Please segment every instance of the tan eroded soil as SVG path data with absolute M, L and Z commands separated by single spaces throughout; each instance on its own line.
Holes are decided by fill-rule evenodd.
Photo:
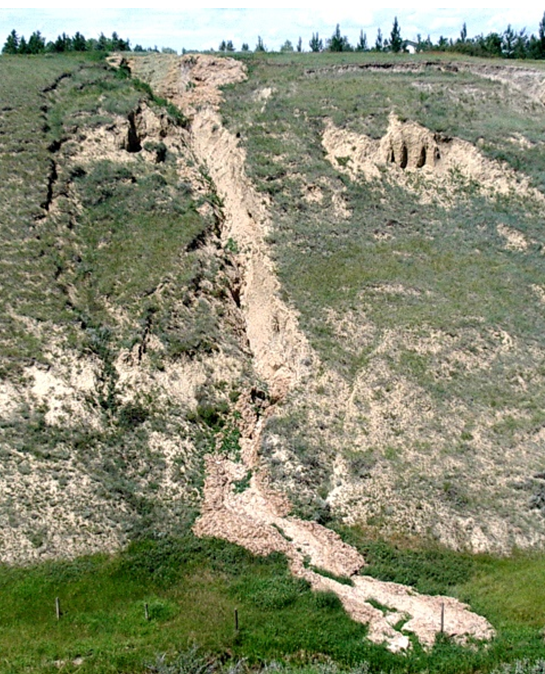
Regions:
M 471 186 L 482 191 L 487 195 L 515 193 L 529 197 L 541 203 L 545 202 L 543 195 L 529 184 L 529 180 L 502 163 L 488 159 L 472 144 L 458 138 L 443 137 L 412 121 L 403 122 L 391 113 L 387 133 L 379 140 L 339 128 L 329 121 L 323 133 L 322 142 L 328 159 L 337 170 L 347 173 L 354 180 L 360 175 L 367 180 L 381 178 L 381 169 L 387 168 L 390 178 L 410 190 L 418 193 L 423 203 L 438 199 L 448 206 L 449 193 L 454 194 Z

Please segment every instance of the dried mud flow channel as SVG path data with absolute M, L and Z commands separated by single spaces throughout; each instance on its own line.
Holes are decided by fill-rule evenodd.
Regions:
M 206 169 L 223 203 L 224 219 L 222 240 L 235 242 L 241 278 L 241 303 L 245 331 L 258 377 L 267 384 L 272 402 L 261 416 L 255 414 L 251 390 L 242 395 L 238 403 L 241 419 L 240 459 L 235 461 L 218 454 L 207 455 L 204 494 L 201 513 L 194 526 L 196 535 L 219 537 L 241 545 L 256 554 L 265 555 L 277 550 L 285 554 L 293 574 L 307 580 L 314 589 L 335 592 L 352 619 L 369 625 L 368 638 L 377 643 L 385 643 L 390 650 L 399 651 L 410 647 L 409 633 L 415 634 L 423 645 L 431 647 L 441 627 L 442 613 L 444 632 L 456 638 L 490 639 L 494 633 L 491 624 L 451 597 L 422 595 L 403 585 L 384 582 L 359 574 L 365 563 L 363 557 L 334 532 L 319 524 L 289 516 L 290 505 L 285 496 L 271 489 L 258 457 L 263 425 L 292 388 L 305 382 L 317 366 L 317 358 L 299 329 L 296 316 L 280 299 L 278 281 L 264 240 L 269 227 L 267 204 L 263 197 L 255 192 L 245 173 L 245 155 L 236 137 L 223 126 L 218 107 L 221 98 L 220 85 L 245 80 L 244 65 L 232 59 L 190 55 L 178 58 L 149 56 L 134 59 L 128 64 L 136 76 L 149 82 L 155 91 L 177 105 L 189 119 L 192 150 L 197 161 Z M 242 491 L 235 489 L 235 483 L 247 479 L 249 485 Z M 321 572 L 351 580 L 342 584 Z

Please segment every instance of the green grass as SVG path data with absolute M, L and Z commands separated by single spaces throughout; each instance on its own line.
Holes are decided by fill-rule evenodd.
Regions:
M 271 234 L 282 280 L 290 300 L 294 302 L 324 355 L 330 355 L 311 324 L 311 316 L 321 323 L 324 308 L 343 309 L 369 285 L 400 282 L 422 292 L 433 291 L 435 298 L 410 302 L 381 314 L 376 302 L 371 302 L 371 317 L 381 327 L 423 325 L 429 326 L 458 324 L 463 310 L 467 316 L 482 315 L 491 324 L 519 321 L 513 327 L 525 333 L 542 334 L 542 324 L 520 322 L 513 297 L 543 274 L 543 263 L 537 247 L 527 256 L 502 252 L 502 243 L 494 228 L 500 223 L 516 227 L 529 236 L 541 237 L 539 211 L 517 199 L 502 197 L 491 203 L 477 194 L 471 198 L 467 193 L 448 211 L 436 204 L 424 205 L 413 194 L 391 184 L 355 183 L 338 173 L 324 160 L 320 137 L 326 117 L 344 128 L 380 137 L 386 129 L 388 114 L 394 109 L 405 119 L 413 119 L 431 128 L 475 142 L 480 137 L 519 152 L 520 166 L 531 175 L 536 163 L 506 138 L 516 131 L 544 140 L 534 116 L 522 111 L 500 90 L 502 86 L 466 72 L 453 73 L 426 68 L 421 72 L 376 72 L 343 67 L 346 61 L 370 66 L 376 58 L 354 54 L 335 60 L 331 54 L 323 57 L 255 59 L 249 62 L 250 76 L 247 82 L 228 89 L 224 113 L 228 124 L 243 134 L 248 151 L 249 171 L 259 188 L 273 195 L 274 230 Z M 331 192 L 324 186 L 324 202 L 316 207 L 302 200 L 301 182 L 312 183 L 321 178 L 331 179 L 346 190 L 346 203 L 354 212 L 345 222 L 333 216 L 330 205 Z M 476 89 L 479 120 L 459 124 L 451 101 L 469 107 L 462 94 L 465 89 Z M 275 91 L 265 105 L 252 100 L 253 92 L 270 85 Z M 434 86 L 433 105 L 421 106 L 420 84 Z M 370 234 L 387 230 L 389 220 L 396 223 L 391 241 L 375 241 Z M 528 293 L 523 304 L 530 306 L 524 320 L 536 320 L 537 299 Z
M 63 672 L 142 672 L 163 653 L 170 662 L 194 644 L 220 661 L 244 659 L 254 669 L 266 662 L 281 661 L 291 670 L 312 669 L 324 660 L 345 669 L 367 662 L 373 672 L 490 672 L 501 663 L 545 657 L 540 631 L 545 617 L 543 610 L 543 556 L 520 556 L 505 560 L 463 555 L 442 550 L 409 550 L 379 542 L 369 542 L 353 531 L 352 541 L 360 541 L 371 565 L 365 570 L 385 579 L 407 582 L 414 579 L 419 589 L 437 589 L 456 594 L 487 616 L 498 630 L 498 636 L 489 646 L 464 649 L 443 639 L 427 654 L 417 647 L 407 655 L 395 656 L 365 640 L 365 627 L 349 620 L 334 594 L 312 592 L 306 583 L 291 576 L 281 555 L 257 559 L 239 547 L 221 541 L 196 539 L 193 535 L 136 542 L 115 556 L 101 555 L 22 568 L 0 567 L 2 610 L 0 621 L 0 672 L 54 672 L 58 661 L 64 661 Z M 55 598 L 59 596 L 62 618 L 56 621 Z M 239 632 L 235 631 L 234 610 L 239 614 Z M 79 657 L 84 664 L 72 664 Z
M 475 607 L 485 606 L 488 617 L 496 624 L 503 626 L 509 625 L 526 626 L 542 629 L 545 624 L 545 564 L 541 554 L 525 554 L 519 552 L 512 557 L 504 559 L 481 558 L 476 566 L 474 576 L 460 588 L 463 596 L 470 596 Z
M 51 671 L 54 660 L 84 657 L 85 663 L 79 671 L 143 671 L 145 663 L 161 652 L 175 652 L 195 642 L 210 652 L 249 658 L 252 662 L 289 656 L 305 660 L 303 653 L 323 653 L 348 664 L 370 650 L 363 640 L 365 628 L 351 622 L 344 614 L 338 601 L 328 600 L 311 592 L 306 583 L 292 578 L 283 559 L 277 556 L 265 559 L 254 558 L 242 549 L 223 542 L 198 540 L 188 535 L 184 538 L 136 543 L 115 557 L 99 556 L 23 569 L 1 569 L 0 576 L 3 604 L 0 632 L 0 671 Z M 58 623 L 55 616 L 55 599 L 58 595 L 63 613 Z M 239 612 L 240 630 L 234 633 L 234 608 Z M 149 607 L 150 621 L 145 620 L 144 603 Z
M 96 330 L 108 329 L 114 351 L 142 339 L 143 324 L 164 343 L 167 356 L 212 349 L 217 337 L 217 317 L 204 296 L 194 312 L 182 308 L 190 286 L 199 286 L 205 278 L 214 280 L 220 275 L 214 261 L 203 261 L 197 252 L 199 239 L 215 225 L 214 215 L 201 216 L 197 209 L 207 200 L 215 205 L 216 194 L 193 195 L 191 186 L 179 184 L 176 152 L 163 151 L 159 162 L 126 162 L 98 157 L 77 160 L 81 140 L 101 125 L 114 124 L 145 103 L 178 125 L 180 120 L 161 107 L 152 94 L 130 79 L 118 77 L 106 64 L 80 55 L 14 59 L 7 57 L 0 61 L 4 107 L 0 120 L 3 141 L 2 184 L 2 240 L 6 242 L 0 257 L 3 308 L 0 329 L 5 346 L 0 367 L 15 372 L 22 364 L 36 358 L 44 360 L 48 345 L 24 328 L 24 320 L 30 319 L 38 324 L 57 323 L 69 345 L 84 349 L 87 345 L 81 323 Z M 218 297 L 225 291 L 220 277 L 214 292 Z M 56 208 L 49 214 L 48 200 L 56 199 Z M 112 309 L 122 312 L 124 320 L 114 319 Z M 156 288 L 163 287 L 161 302 L 156 301 Z M 175 333 L 185 332 L 183 340 Z
M 434 130 L 475 140 L 484 137 L 513 149 L 514 145 L 504 140 L 516 129 L 527 135 L 540 134 L 533 116 L 520 112 L 501 92 L 501 86 L 468 73 L 441 72 L 430 68 L 422 73 L 390 73 L 335 69 L 329 61 L 314 61 L 318 70 L 309 72 L 309 61 L 288 60 L 251 62 L 249 81 L 230 90 L 224 110 L 227 122 L 244 136 L 248 150 L 249 170 L 258 187 L 272 195 L 275 227 L 271 235 L 282 281 L 289 298 L 302 313 L 302 320 L 322 355 L 338 366 L 342 355 L 317 331 L 327 308 L 341 312 L 361 299 L 361 293 L 383 283 L 401 283 L 421 293 L 421 299 L 392 299 L 385 310 L 385 302 L 371 299 L 366 308 L 370 319 L 382 330 L 394 327 L 401 330 L 416 327 L 457 329 L 465 316 L 480 316 L 489 325 L 500 325 L 526 337 L 543 335 L 537 300 L 528 287 L 543 275 L 543 260 L 537 246 L 526 256 L 505 252 L 495 227 L 503 222 L 541 240 L 539 212 L 517 199 L 499 198 L 495 203 L 477 195 L 458 201 L 449 211 L 435 204 L 422 205 L 417 197 L 392 184 L 354 183 L 334 171 L 324 159 L 319 137 L 327 117 L 342 127 L 380 137 L 385 131 L 389 112 L 396 109 L 403 118 L 416 120 Z M 331 193 L 324 187 L 324 202 L 316 206 L 302 201 L 301 181 L 311 184 L 321 177 L 330 179 L 346 189 L 346 203 L 353 213 L 345 222 L 333 216 L 330 203 Z M 451 101 L 464 105 L 462 93 L 467 88 L 477 88 L 480 120 L 458 125 Z M 428 83 L 438 89 L 428 110 L 421 107 L 418 84 Z M 269 84 L 275 90 L 262 112 L 262 102 L 252 103 L 251 93 Z M 396 222 L 390 241 L 376 241 L 371 235 L 378 231 L 388 232 L 388 221 Z M 520 165 L 531 174 L 536 165 L 520 150 Z M 368 57 L 359 56 L 359 62 L 368 63 Z M 521 315 L 520 304 L 528 309 Z M 349 58 L 358 63 L 357 54 Z M 520 292 L 526 293 L 521 303 Z

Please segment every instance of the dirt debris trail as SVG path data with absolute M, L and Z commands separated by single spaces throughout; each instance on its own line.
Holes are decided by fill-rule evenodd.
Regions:
M 206 168 L 222 201 L 225 219 L 222 236 L 226 243 L 230 238 L 236 243 L 241 277 L 241 306 L 248 340 L 257 374 L 268 386 L 272 402 L 261 417 L 255 413 L 250 392 L 245 392 L 237 403 L 241 416 L 240 461 L 217 454 L 207 455 L 203 507 L 193 530 L 200 536 L 216 536 L 244 546 L 255 554 L 264 555 L 277 551 L 285 554 L 293 574 L 307 580 L 314 589 L 335 592 L 352 619 L 369 625 L 369 638 L 376 643 L 385 643 L 390 650 L 399 651 L 411 647 L 407 632 L 413 632 L 425 646 L 432 646 L 440 629 L 441 605 L 445 607 L 445 633 L 460 639 L 468 636 L 478 639 L 490 639 L 494 632 L 489 623 L 454 598 L 422 595 L 405 586 L 356 575 L 365 564 L 363 557 L 334 532 L 316 523 L 289 516 L 290 505 L 285 496 L 271 489 L 258 458 L 262 430 L 266 420 L 289 391 L 311 374 L 317 361 L 306 339 L 299 330 L 295 313 L 280 300 L 278 282 L 265 240 L 269 227 L 267 204 L 254 190 L 245 173 L 245 155 L 234 135 L 224 128 L 217 107 L 222 98 L 217 85 L 240 81 L 246 77 L 242 64 L 231 59 L 192 55 L 164 60 L 161 69 L 149 56 L 132 60 L 129 65 L 135 74 L 149 82 L 157 92 L 171 100 L 191 119 L 191 146 L 197 161 Z M 323 572 L 351 579 L 351 585 L 326 577 Z M 236 486 L 250 477 L 249 485 L 242 490 Z M 377 601 L 383 608 L 375 608 Z
M 299 330 L 296 316 L 279 298 L 280 287 L 265 245 L 265 237 L 269 229 L 266 207 L 263 198 L 254 191 L 245 173 L 245 156 L 235 136 L 223 128 L 219 112 L 209 107 L 196 112 L 192 122 L 192 139 L 193 149 L 199 161 L 207 167 L 218 192 L 223 201 L 225 220 L 222 235 L 225 241 L 233 239 L 239 251 L 238 259 L 242 275 L 242 306 L 246 323 L 246 333 L 258 375 L 269 385 L 269 390 L 273 398 L 280 399 L 307 373 L 312 362 L 311 351 L 307 341 Z

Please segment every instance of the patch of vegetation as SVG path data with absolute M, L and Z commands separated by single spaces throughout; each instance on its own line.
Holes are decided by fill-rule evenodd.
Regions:
M 329 578 L 341 584 L 350 586 L 354 586 L 354 582 L 350 577 L 346 576 L 340 576 L 333 573 L 324 568 L 318 567 L 312 565 L 308 565 L 308 568 L 322 576 Z
M 365 628 L 350 621 L 340 606 L 320 605 L 319 595 L 312 593 L 305 582 L 292 578 L 283 557 L 255 558 L 241 548 L 219 541 L 198 540 L 189 534 L 183 538 L 136 542 L 115 557 L 98 556 L 22 569 L 0 567 L 0 585 L 4 599 L 0 640 L 3 656 L 0 671 L 50 671 L 55 661 L 64 660 L 68 671 L 75 669 L 74 660 L 83 657 L 85 670 L 91 672 L 146 671 L 146 663 L 154 662 L 156 653 L 175 653 L 181 645 L 197 641 L 203 648 L 223 657 L 229 652 L 235 657 L 244 657 L 255 663 L 291 655 L 296 661 L 305 660 L 312 653 L 322 653 L 347 664 L 369 652 L 375 652 L 377 658 L 388 658 L 380 649 L 366 645 L 363 639 Z M 59 597 L 62 613 L 60 622 L 55 618 L 55 597 Z M 240 630 L 234 632 L 234 607 L 239 612 Z M 144 606 L 147 602 L 149 615 L 147 621 Z
M 345 55 L 347 60 L 333 60 L 323 55 L 313 61 L 315 68 L 310 70 L 310 59 L 280 57 L 253 61 L 250 80 L 228 89 L 224 113 L 233 130 L 244 131 L 248 152 L 249 170 L 259 189 L 272 195 L 275 227 L 272 237 L 285 292 L 302 313 L 302 320 L 323 356 L 338 367 L 359 354 L 350 354 L 332 337 L 319 332 L 327 308 L 342 314 L 361 297 L 366 288 L 384 283 L 401 283 L 419 291 L 416 296 L 389 298 L 387 307 L 380 297 L 366 297 L 369 317 L 380 328 L 417 326 L 456 328 L 464 316 L 482 315 L 491 324 L 517 321 L 513 328 L 533 335 L 541 333 L 541 325 L 521 322 L 514 307 L 515 288 L 529 288 L 529 278 L 541 274 L 541 258 L 532 254 L 523 259 L 501 254 L 495 227 L 506 218 L 521 231 L 538 235 L 538 215 L 526 204 L 502 197 L 494 204 L 479 196 L 456 202 L 453 208 L 422 204 L 420 198 L 392 184 L 348 180 L 324 161 L 320 138 L 326 117 L 345 129 L 380 137 L 385 132 L 389 113 L 394 109 L 405 119 L 413 119 L 432 129 L 474 141 L 483 137 L 519 153 L 526 172 L 533 172 L 535 165 L 525 159 L 527 153 L 508 140 L 512 128 L 535 138 L 539 132 L 531 116 L 512 106 L 511 98 L 500 94 L 500 85 L 465 72 L 450 73 L 432 66 L 411 72 L 378 73 L 362 67 L 373 64 L 370 56 Z M 473 103 L 479 118 L 461 122 L 452 101 L 469 107 L 465 89 L 480 92 Z M 336 216 L 331 201 L 336 183 L 352 213 L 346 218 Z M 320 184 L 325 200 L 315 205 L 303 199 L 305 185 Z M 433 106 L 422 107 L 419 94 L 424 83 L 435 91 Z M 274 93 L 264 106 L 253 95 L 261 88 L 274 85 Z M 372 235 L 388 231 L 388 223 L 398 223 L 387 240 Z M 535 308 L 537 300 L 529 290 L 525 299 Z M 299 164 L 302 155 L 306 157 L 304 168 Z
M 233 482 L 235 493 L 241 493 L 245 491 L 250 487 L 252 475 L 252 471 L 248 470 L 244 477 L 237 481 Z
M 401 546 L 395 546 L 385 541 L 369 539 L 356 528 L 339 528 L 338 530 L 345 540 L 356 547 L 364 556 L 367 564 L 361 570 L 362 575 L 369 575 L 383 580 L 400 583 L 414 587 L 420 592 L 427 594 L 449 594 L 457 587 L 469 581 L 474 575 L 477 562 L 473 556 L 466 554 L 453 552 L 443 548 L 413 549 Z
M 330 593 L 312 593 L 305 582 L 292 577 L 282 555 L 256 558 L 241 548 L 222 541 L 199 539 L 188 533 L 182 537 L 141 540 L 114 556 L 101 555 L 22 568 L 0 567 L 0 588 L 3 598 L 0 672 L 49 672 L 62 660 L 66 671 L 109 672 L 180 672 L 187 663 L 202 667 L 205 660 L 215 672 L 222 662 L 232 665 L 242 659 L 252 671 L 274 660 L 281 671 L 321 673 L 326 662 L 330 673 L 364 664 L 370 671 L 466 673 L 504 668 L 506 672 L 534 672 L 532 664 L 545 657 L 540 631 L 543 621 L 541 557 L 521 557 L 510 559 L 472 558 L 472 564 L 456 562 L 464 556 L 445 551 L 433 559 L 457 583 L 457 594 L 490 618 L 499 632 L 491 645 L 464 648 L 442 638 L 429 653 L 416 646 L 408 655 L 394 655 L 364 639 L 365 627 L 352 622 L 345 614 L 338 598 Z M 404 563 L 418 576 L 435 582 L 429 555 L 390 548 L 384 543 L 374 545 L 382 560 L 382 577 L 398 574 Z M 55 597 L 60 597 L 61 619 L 56 621 Z M 235 632 L 234 609 L 239 615 L 239 632 Z M 190 646 L 198 642 L 202 651 Z

